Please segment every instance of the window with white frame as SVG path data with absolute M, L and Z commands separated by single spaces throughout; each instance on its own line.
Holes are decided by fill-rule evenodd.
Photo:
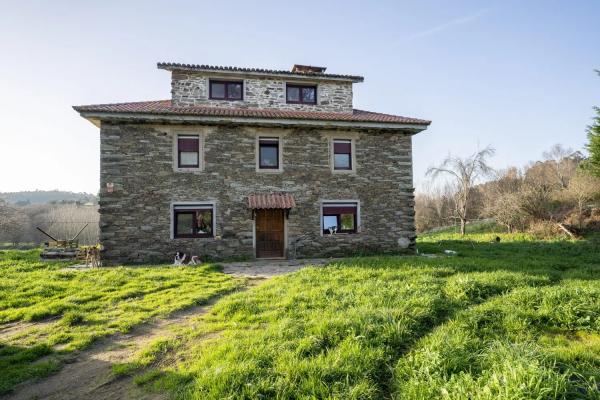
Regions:
M 201 144 L 200 135 L 184 134 L 178 134 L 175 145 L 176 147 L 176 167 L 179 169 L 200 169 L 201 157 Z
M 354 233 L 358 232 L 359 218 L 359 204 L 355 201 L 327 201 L 322 203 L 322 233 L 325 235 L 341 233 Z
M 214 211 L 214 203 L 186 203 L 184 204 L 174 204 L 172 208 L 173 228 L 173 238 L 207 238 L 214 237 L 215 226 Z

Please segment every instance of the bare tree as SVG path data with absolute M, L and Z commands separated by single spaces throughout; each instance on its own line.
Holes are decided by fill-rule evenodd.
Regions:
M 567 188 L 571 177 L 575 172 L 579 163 L 581 162 L 582 158 L 580 152 L 574 152 L 573 149 L 564 147 L 560 144 L 555 144 L 549 150 L 542 153 L 543 157 L 550 165 L 552 173 L 562 189 Z
M 42 214 L 38 217 L 36 221 L 42 228 L 55 237 L 61 239 L 69 239 L 75 236 L 81 229 L 85 227 L 78 238 L 80 243 L 85 244 L 96 244 L 98 240 L 98 224 L 99 216 L 97 206 L 93 205 L 65 204 L 54 204 L 47 206 Z M 47 240 L 47 238 L 42 239 Z
M 22 242 L 30 224 L 27 215 L 25 214 L 19 209 L 8 204 L 4 201 L 0 199 L 0 238 L 10 241 L 15 246 Z
M 432 176 L 433 180 L 442 175 L 447 175 L 454 181 L 456 193 L 455 196 L 455 215 L 460 221 L 460 231 L 461 235 L 465 235 L 465 228 L 469 217 L 470 203 L 473 188 L 476 182 L 481 178 L 489 175 L 494 171 L 487 163 L 487 159 L 495 154 L 495 149 L 489 146 L 465 158 L 458 157 L 449 155 L 438 167 L 430 167 L 426 174 Z
M 579 229 L 581 229 L 583 224 L 584 209 L 588 203 L 600 197 L 600 178 L 591 175 L 584 171 L 579 170 L 570 181 L 567 191 L 568 197 L 572 199 L 576 205 L 578 214 L 578 221 Z
M 495 219 L 497 223 L 504 225 L 510 233 L 517 227 L 523 229 L 527 221 L 528 217 L 521 207 L 521 192 L 523 184 L 522 176 L 517 168 L 512 167 L 497 173 L 495 179 L 485 184 L 485 193 L 486 213 Z
M 454 201 L 454 190 L 449 185 L 432 187 L 428 185 L 423 191 L 415 196 L 415 217 L 417 232 L 423 232 L 435 228 L 446 226 L 453 217 Z

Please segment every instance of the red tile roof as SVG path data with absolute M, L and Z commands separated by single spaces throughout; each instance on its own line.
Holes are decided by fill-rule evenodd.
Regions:
M 288 193 L 272 193 L 270 194 L 250 194 L 248 197 L 248 208 L 253 209 L 290 209 L 296 207 L 294 196 Z
M 309 71 L 300 72 L 285 70 L 278 70 L 257 68 L 253 68 L 229 66 L 220 66 L 192 64 L 187 64 L 167 62 L 160 62 L 156 64 L 159 69 L 163 69 L 171 71 L 175 70 L 186 71 L 195 71 L 236 72 L 254 74 L 277 75 L 283 75 L 308 76 L 316 78 L 327 78 L 347 80 L 355 82 L 361 82 L 365 79 L 361 76 L 353 75 L 333 74 L 321 72 L 307 72 Z
M 305 120 L 328 121 L 367 122 L 421 125 L 427 126 L 431 122 L 427 120 L 372 112 L 354 109 L 352 113 L 336 112 L 308 111 L 248 108 L 224 108 L 200 106 L 173 107 L 170 100 L 151 101 L 111 104 L 75 106 L 72 108 L 81 113 L 138 114 L 180 116 L 204 116 L 244 118 Z

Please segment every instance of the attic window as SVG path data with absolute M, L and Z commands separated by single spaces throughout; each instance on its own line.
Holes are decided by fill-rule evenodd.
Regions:
M 243 100 L 243 81 L 215 81 L 211 80 L 209 84 L 209 98 L 217 100 Z
M 316 104 L 317 88 L 316 86 L 305 86 L 299 85 L 287 84 L 286 89 L 286 97 L 287 103 L 298 104 Z

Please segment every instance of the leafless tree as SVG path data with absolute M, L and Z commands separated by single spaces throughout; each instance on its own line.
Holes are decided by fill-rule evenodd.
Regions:
M 600 178 L 597 177 L 590 174 L 585 171 L 580 170 L 571 178 L 567 191 L 568 197 L 573 200 L 577 208 L 579 229 L 581 229 L 583 225 L 584 213 L 585 208 L 588 203 L 600 197 Z
M 415 216 L 417 232 L 422 232 L 436 228 L 446 226 L 453 220 L 454 200 L 454 193 L 453 188 L 449 185 L 439 186 L 433 187 L 428 185 L 419 193 L 415 197 Z
M 98 225 L 99 215 L 96 205 L 64 204 L 57 204 L 53 205 L 48 205 L 42 213 L 37 216 L 37 223 L 46 231 L 58 239 L 69 239 L 75 236 L 83 227 L 87 225 L 81 234 L 78 239 L 80 243 L 92 245 L 98 243 Z
M 465 235 L 465 229 L 469 216 L 469 212 L 473 188 L 478 180 L 491 174 L 494 170 L 487 164 L 487 159 L 495 154 L 495 149 L 489 146 L 465 158 L 450 155 L 437 167 L 430 167 L 427 171 L 427 175 L 435 179 L 442 175 L 449 176 L 454 183 L 456 192 L 455 199 L 455 215 L 460 221 L 460 231 L 461 235 Z
M 517 168 L 512 167 L 500 172 L 496 174 L 496 178 L 484 185 L 483 189 L 485 198 L 485 211 L 487 215 L 493 217 L 497 223 L 505 226 L 510 233 L 519 226 L 522 230 L 527 222 L 527 216 L 521 207 L 521 192 L 523 184 L 523 180 L 521 175 Z
M 22 242 L 30 224 L 27 215 L 25 214 L 19 209 L 10 205 L 4 201 L 0 199 L 0 238 L 10 241 L 15 246 Z
M 555 144 L 549 150 L 542 153 L 544 160 L 549 164 L 551 172 L 562 189 L 567 188 L 571 177 L 575 172 L 578 165 L 582 160 L 581 154 L 578 152 L 574 152 L 573 149 L 564 147 L 560 144 Z

